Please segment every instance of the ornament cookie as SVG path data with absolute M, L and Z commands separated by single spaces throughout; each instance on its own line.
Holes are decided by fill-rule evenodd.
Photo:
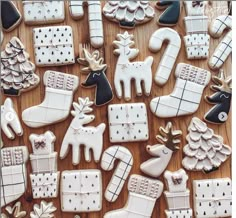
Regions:
M 223 35 L 224 30 L 229 30 L 228 32 L 216 48 L 210 59 L 208 63 L 210 68 L 214 70 L 221 68 L 224 63 L 225 62 L 232 51 L 232 17 L 228 15 L 222 15 L 218 17 L 211 23 L 209 30 L 209 31 L 212 37 L 217 38 L 218 38 Z
M 159 1 L 156 3 L 156 7 L 160 10 L 164 10 L 164 12 L 160 15 L 158 20 L 158 24 L 162 26 L 175 26 L 178 22 L 180 16 L 181 10 L 181 5 L 179 0 L 175 1 Z
M 9 32 L 16 28 L 16 27 L 21 23 L 22 17 L 19 11 L 16 6 L 13 2 L 14 1 L 1 1 L 1 25 L 3 30 L 7 32 Z
M 73 100 L 73 93 L 77 90 L 79 83 L 79 78 L 73 75 L 49 70 L 45 72 L 43 80 L 46 87 L 44 100 L 41 104 L 25 109 L 22 113 L 22 119 L 27 126 L 34 128 L 42 127 L 48 125 L 62 121 L 66 119 L 69 115 L 70 108 Z
M 181 46 L 181 40 L 179 35 L 175 30 L 168 28 L 161 28 L 159 29 L 153 33 L 149 41 L 149 48 L 152 52 L 156 52 L 160 50 L 162 46 L 165 41 L 168 41 L 168 45 L 162 57 L 157 70 L 155 74 L 155 78 L 154 79 L 157 84 L 162 86 L 163 85 L 168 81 L 169 77 L 179 53 Z
M 1 128 L 2 130 L 8 138 L 13 140 L 15 138 L 15 134 L 14 134 L 15 132 L 17 136 L 22 136 L 23 134 L 23 130 L 18 116 L 13 106 L 13 103 L 11 99 L 7 97 L 3 105 L 1 105 Z
M 124 97 L 126 101 L 131 100 L 131 80 L 135 81 L 136 93 L 137 97 L 142 95 L 141 82 L 143 82 L 145 95 L 149 96 L 151 91 L 152 81 L 152 71 L 151 67 L 153 62 L 153 57 L 151 56 L 147 57 L 143 62 L 129 62 L 133 59 L 139 54 L 139 50 L 131 47 L 135 44 L 133 40 L 134 36 L 129 34 L 127 31 L 123 34 L 117 34 L 117 42 L 116 39 L 113 43 L 115 49 L 113 53 L 119 56 L 116 67 L 115 74 L 114 82 L 116 93 L 118 98 L 122 98 L 122 88 L 121 83 L 123 83 L 124 89 Z
M 64 137 L 61 148 L 60 153 L 60 158 L 63 159 L 66 157 L 69 151 L 70 145 L 72 145 L 72 163 L 75 165 L 79 164 L 80 160 L 80 153 L 81 145 L 84 145 L 84 155 L 87 162 L 91 161 L 90 149 L 93 151 L 94 161 L 98 162 L 102 153 L 103 143 L 103 134 L 105 130 L 106 124 L 102 123 L 96 127 L 90 126 L 83 126 L 89 123 L 95 119 L 95 115 L 88 115 L 93 109 L 89 106 L 93 106 L 93 102 L 91 102 L 88 97 L 84 99 L 82 98 L 78 98 L 79 103 L 73 102 L 74 111 L 72 109 L 71 113 L 74 117 Z
M 88 7 L 88 19 L 89 23 L 90 39 L 91 45 L 96 48 L 99 48 L 103 46 L 104 42 L 103 26 L 102 19 L 102 15 L 101 2 L 99 1 L 90 1 L 82 0 L 80 1 L 72 0 L 70 1 L 69 2 L 69 8 L 70 14 L 73 19 L 77 20 L 81 19 L 84 15 L 83 4 L 87 3 Z
M 132 103 L 128 104 L 117 104 L 109 105 L 108 108 L 108 116 L 109 128 L 110 142 L 114 143 L 115 142 L 125 142 L 144 141 L 148 140 L 149 136 L 148 120 L 146 106 L 144 103 Z
M 21 197 L 24 193 L 26 189 L 27 185 L 27 176 L 26 163 L 28 159 L 28 150 L 26 146 L 16 146 L 14 147 L 10 147 L 2 148 L 1 151 L 1 182 L 0 186 L 1 190 L 1 207 L 2 207 L 16 200 Z
M 161 181 L 152 179 L 142 176 L 134 174 L 135 175 L 131 175 L 128 184 L 128 189 L 129 193 L 127 202 L 125 207 L 124 208 L 108 212 L 104 215 L 104 218 L 118 218 L 122 217 L 127 218 L 125 217 L 134 218 L 151 218 L 154 207 L 157 199 L 161 196 L 163 189 L 163 184 Z
M 35 69 L 35 65 L 29 61 L 29 54 L 25 51 L 25 47 L 20 40 L 16 37 L 12 37 L 10 41 L 6 44 L 5 49 L 1 53 L 1 88 L 6 95 L 19 95 L 23 92 L 27 91 L 37 86 L 40 80 L 38 76 L 34 73 Z
M 43 24 L 58 23 L 63 22 L 65 18 L 65 14 L 64 1 L 47 1 L 43 0 L 45 1 L 22 1 L 23 6 L 24 18 L 24 23 L 34 25 Z
M 36 65 L 41 67 L 48 66 L 57 66 L 73 64 L 75 63 L 74 54 L 73 34 L 71 26 L 50 26 L 48 27 L 33 28 L 33 42 L 35 59 Z
M 223 70 L 220 70 L 219 75 L 217 76 L 212 76 L 212 81 L 216 84 L 211 86 L 211 89 L 216 92 L 213 95 L 209 96 L 205 96 L 205 100 L 209 103 L 215 105 L 205 114 L 204 119 L 205 121 L 216 124 L 221 124 L 225 122 L 228 118 L 229 111 L 231 106 L 232 90 L 232 76 L 228 76 L 227 78 Z
M 138 1 L 134 0 L 128 1 L 111 1 L 111 0 L 107 2 L 103 8 L 103 13 L 106 18 L 112 21 L 119 23 L 120 27 L 125 28 L 134 28 L 135 26 L 136 25 L 145 23 L 151 20 L 154 16 L 154 10 L 148 1 Z
M 220 135 L 215 135 L 213 130 L 207 127 L 205 123 L 196 117 L 194 117 L 191 122 L 188 128 L 189 133 L 186 138 L 188 144 L 184 146 L 183 151 L 185 155 L 186 155 L 182 161 L 182 165 L 183 165 L 185 169 L 195 171 L 204 171 L 205 173 L 209 173 L 219 168 L 222 163 L 225 162 L 231 153 L 231 148 L 223 143 L 223 139 Z
M 102 208 L 102 176 L 100 170 L 92 169 L 82 170 L 63 171 L 61 177 L 61 190 L 60 188 L 61 194 L 61 210 L 64 212 L 73 212 L 71 213 L 80 212 L 91 212 L 100 211 Z
M 182 135 L 182 131 L 178 130 L 173 130 L 172 127 L 172 123 L 168 122 L 165 128 L 161 127 L 159 129 L 160 135 L 157 135 L 156 138 L 161 144 L 157 144 L 152 146 L 148 145 L 146 149 L 149 154 L 153 156 L 153 157 L 146 161 L 141 164 L 140 167 L 141 171 L 150 176 L 155 177 L 159 177 L 166 168 L 168 164 L 171 159 L 172 155 L 175 151 L 179 150 L 178 144 L 180 143 L 180 139 L 177 139 Z
M 230 178 L 221 178 L 217 179 L 197 180 L 193 180 L 193 196 L 194 214 L 196 218 L 210 218 L 227 217 L 231 217 L 232 215 L 232 182 Z
M 36 204 L 33 206 L 33 210 L 35 210 L 30 213 L 30 218 L 47 218 L 45 217 L 49 218 L 54 217 L 53 211 L 54 213 L 57 209 L 58 208 L 54 207 L 53 202 L 51 202 L 49 203 L 43 200 L 40 203 L 40 205 Z
M 150 103 L 150 108 L 153 113 L 158 117 L 167 118 L 171 117 L 175 117 L 192 114 L 198 110 L 202 95 L 203 92 L 210 80 L 211 74 L 209 71 L 187 64 L 179 63 L 176 68 L 175 74 L 176 78 L 176 83 L 174 89 L 172 93 L 168 95 L 154 98 Z
M 81 65 L 85 65 L 86 67 L 82 69 L 82 71 L 89 72 L 89 74 L 86 80 L 82 84 L 82 86 L 87 87 L 88 87 L 96 86 L 96 91 L 95 104 L 96 106 L 100 106 L 106 104 L 112 100 L 113 98 L 113 94 L 111 86 L 106 76 L 105 71 L 107 67 L 107 65 L 103 63 L 104 59 L 101 57 L 99 57 L 99 51 L 97 50 L 90 54 L 86 49 L 83 49 L 84 58 L 79 58 L 78 61 Z
M 116 201 L 119 195 L 130 172 L 133 165 L 133 157 L 130 151 L 126 148 L 122 146 L 111 146 L 105 150 L 102 156 L 101 163 L 101 168 L 106 171 L 111 171 L 114 167 L 114 163 L 117 159 L 118 160 L 120 161 L 117 166 L 113 175 L 106 189 L 105 194 L 104 194 L 107 201 L 112 202 Z

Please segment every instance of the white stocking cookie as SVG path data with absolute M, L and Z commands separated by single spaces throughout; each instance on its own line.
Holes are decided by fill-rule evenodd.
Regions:
M 155 82 L 159 85 L 163 85 L 168 81 L 169 77 L 174 65 L 179 53 L 181 46 L 181 40 L 179 35 L 175 30 L 168 28 L 160 28 L 160 29 L 154 32 L 151 37 L 149 43 L 149 48 L 152 52 L 156 52 L 160 50 L 164 42 L 164 41 L 168 41 L 168 45 L 166 49 L 164 54 L 163 54 L 154 78 Z
M 105 193 L 105 197 L 107 201 L 112 202 L 116 201 L 122 189 L 127 178 L 128 177 L 133 164 L 133 157 L 129 150 L 126 148 L 122 146 L 112 146 L 107 149 L 104 152 L 102 156 L 101 163 L 101 168 L 106 171 L 111 171 L 114 167 L 114 163 L 117 159 L 118 160 L 120 161 L 106 189 Z
M 156 136 L 157 140 L 162 143 L 151 146 L 149 144 L 146 148 L 146 149 L 149 154 L 153 156 L 153 157 L 143 163 L 142 163 L 140 167 L 141 171 L 148 175 L 153 177 L 157 177 L 161 175 L 168 165 L 168 164 L 171 159 L 173 153 L 179 149 L 180 148 L 176 145 L 180 143 L 179 137 L 183 134 L 180 130 L 173 130 L 172 127 L 172 123 L 168 122 L 166 128 L 160 127 L 159 132 L 160 130 L 160 135 Z
M 88 126 L 83 125 L 90 123 L 95 119 L 95 115 L 88 115 L 87 113 L 93 112 L 90 106 L 94 103 L 90 101 L 88 97 L 84 99 L 82 98 L 78 98 L 79 104 L 75 102 L 73 104 L 74 110 L 70 112 L 74 117 L 69 127 L 63 140 L 60 152 L 60 158 L 63 159 L 66 157 L 69 151 L 69 146 L 72 145 L 72 150 L 73 154 L 72 159 L 72 163 L 75 165 L 79 164 L 80 160 L 80 153 L 81 145 L 85 145 L 84 150 L 85 160 L 90 163 L 91 159 L 90 149 L 92 148 L 95 162 L 99 161 L 102 152 L 103 144 L 103 134 L 105 130 L 106 125 L 103 123 L 96 127 Z
M 188 115 L 196 112 L 199 106 L 204 88 L 206 87 L 210 80 L 211 75 L 209 71 L 187 64 L 179 63 L 176 68 L 175 75 L 177 79 L 176 82 L 175 87 L 172 93 L 168 95 L 154 98 L 150 103 L 150 109 L 156 116 L 165 118 L 172 117 L 176 117 L 184 115 Z
M 153 62 L 153 57 L 149 56 L 142 62 L 129 62 L 133 59 L 139 54 L 139 50 L 134 48 L 130 48 L 134 45 L 133 36 L 134 35 L 130 35 L 127 31 L 123 34 L 117 34 L 117 41 L 112 42 L 115 48 L 116 48 L 113 53 L 119 56 L 116 67 L 115 74 L 114 82 L 116 93 L 118 98 L 122 98 L 122 88 L 121 83 L 123 83 L 124 89 L 124 94 L 125 100 L 129 101 L 131 98 L 131 80 L 135 80 L 136 93 L 137 97 L 142 95 L 141 83 L 142 81 L 144 85 L 144 91 L 145 95 L 149 96 L 151 91 L 152 81 L 152 71 L 151 67 Z
M 125 207 L 124 208 L 108 212 L 104 215 L 104 218 L 122 218 L 120 217 L 127 218 L 149 218 L 153 215 L 152 214 L 156 201 L 161 195 L 163 191 L 163 184 L 161 181 L 152 179 L 138 175 L 135 174 L 130 177 L 128 184 L 128 189 L 129 193 L 127 202 Z
M 5 104 L 1 105 L 1 128 L 2 130 L 9 139 L 14 139 L 15 137 L 14 131 L 18 137 L 23 135 L 23 130 L 18 116 L 13 106 L 13 103 L 11 99 L 9 98 L 7 98 L 4 103 Z
M 218 46 L 216 48 L 209 61 L 209 65 L 211 69 L 219 69 L 224 63 L 232 51 L 232 18 L 231 16 L 223 15 L 218 17 L 212 22 L 212 24 L 210 26 L 210 32 L 211 36 L 215 38 L 219 38 L 223 33 L 225 29 L 229 30 L 229 31 L 225 36 Z

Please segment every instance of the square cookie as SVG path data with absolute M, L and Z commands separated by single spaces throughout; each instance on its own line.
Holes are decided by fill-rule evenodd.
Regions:
M 184 18 L 185 28 L 186 26 L 186 32 L 187 34 L 200 33 L 207 33 L 208 31 L 208 17 L 206 16 L 189 16 Z

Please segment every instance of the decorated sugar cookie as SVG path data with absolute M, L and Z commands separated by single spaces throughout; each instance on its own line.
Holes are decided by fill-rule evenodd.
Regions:
M 54 212 L 58 209 L 52 204 L 54 203 L 50 202 L 49 203 L 43 200 L 39 203 L 41 204 L 35 204 L 33 208 L 33 210 L 30 214 L 30 218 L 42 218 L 46 217 L 44 218 L 54 217 L 53 211 Z
M 22 211 L 21 208 L 21 202 L 20 201 L 16 202 L 13 206 L 14 207 L 8 206 L 5 208 L 6 212 L 6 214 L 2 214 L 1 212 L 1 218 L 21 218 L 26 217 L 26 213 L 27 215 L 26 211 Z

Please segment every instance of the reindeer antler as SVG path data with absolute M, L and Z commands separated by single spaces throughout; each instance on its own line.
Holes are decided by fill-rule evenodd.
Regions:
M 223 70 L 224 69 L 220 69 L 219 74 L 218 76 L 213 76 L 212 78 L 213 82 L 217 85 L 212 85 L 211 88 L 212 90 L 217 91 L 224 91 L 230 93 L 232 92 L 232 76 L 228 76 L 226 79 L 226 76 Z
M 82 71 L 96 71 L 105 69 L 108 66 L 105 64 L 103 64 L 104 60 L 103 58 L 99 57 L 100 55 L 98 50 L 96 50 L 90 54 L 84 47 L 83 52 L 84 58 L 78 58 L 77 61 L 81 64 L 86 66 L 88 67 L 83 68 Z
M 73 106 L 75 110 L 85 114 L 85 113 L 89 113 L 93 111 L 93 110 L 90 106 L 94 105 L 93 104 L 93 102 L 88 99 L 90 98 L 86 97 L 84 100 L 84 98 L 80 98 L 79 96 L 78 100 L 79 104 L 75 102 L 73 102 Z
M 156 139 L 162 143 L 168 148 L 173 151 L 177 150 L 180 148 L 176 145 L 180 143 L 180 140 L 175 138 L 181 137 L 180 136 L 182 135 L 182 131 L 178 130 L 173 130 L 172 127 L 172 123 L 170 122 L 168 122 L 165 128 L 161 127 L 159 129 L 160 133 L 161 134 L 156 136 Z

